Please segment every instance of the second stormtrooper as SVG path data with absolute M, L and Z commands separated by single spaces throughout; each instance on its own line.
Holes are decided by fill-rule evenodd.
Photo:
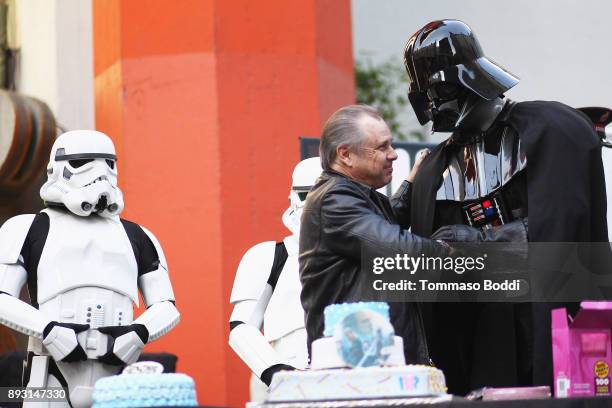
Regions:
M 293 233 L 281 242 L 268 241 L 257 244 L 247 251 L 240 262 L 236 275 L 230 301 L 234 306 L 230 319 L 229 343 L 232 348 L 249 367 L 256 378 L 251 384 L 251 401 L 262 401 L 265 397 L 266 387 L 261 386 L 258 377 L 267 386 L 276 372 L 284 369 L 305 368 L 308 363 L 308 357 L 304 324 L 304 312 L 300 302 L 301 286 L 298 273 L 298 246 L 301 214 L 307 194 L 322 171 L 319 157 L 313 157 L 302 161 L 296 165 L 292 175 L 292 186 L 289 198 L 290 206 L 282 216 L 283 223 Z M 260 330 L 263 322 L 264 334 Z

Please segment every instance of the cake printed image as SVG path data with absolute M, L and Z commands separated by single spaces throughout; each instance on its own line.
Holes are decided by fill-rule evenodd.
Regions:
M 337 322 L 339 314 L 343 318 L 335 324 L 333 337 L 341 359 L 350 367 L 366 367 L 384 365 L 392 352 L 391 348 L 394 344 L 394 331 L 388 316 L 388 306 L 383 303 L 369 303 L 363 305 L 364 309 L 355 311 L 345 305 L 335 305 L 328 307 L 325 311 L 326 319 L 333 314 L 329 319 Z
M 324 312 L 324 337 L 316 340 L 312 343 L 311 369 L 302 371 L 281 371 L 274 375 L 266 402 L 270 403 L 311 401 L 342 400 L 446 396 L 445 378 L 441 371 L 433 367 L 422 365 L 405 365 L 402 337 L 395 336 L 390 320 L 388 304 L 379 302 L 361 302 L 327 306 Z
M 378 302 L 360 302 L 326 306 L 324 313 L 324 337 L 316 340 L 312 344 L 311 368 L 316 369 L 362 367 L 387 365 L 388 366 L 402 366 L 406 364 L 403 352 L 403 338 L 394 334 L 394 330 L 390 322 L 389 307 L 386 303 Z

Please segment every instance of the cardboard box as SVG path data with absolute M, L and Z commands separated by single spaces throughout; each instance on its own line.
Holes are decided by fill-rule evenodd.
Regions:
M 610 368 L 612 364 L 611 330 L 612 326 L 612 302 L 581 302 L 581 308 L 573 321 L 564 308 L 552 310 L 552 337 L 553 353 L 554 393 L 556 397 L 583 397 L 587 396 L 612 395 Z

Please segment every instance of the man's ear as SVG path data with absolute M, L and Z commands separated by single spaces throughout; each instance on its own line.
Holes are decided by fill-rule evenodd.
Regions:
M 353 153 L 348 145 L 341 145 L 336 148 L 336 153 L 337 159 L 341 165 L 350 168 L 353 166 Z

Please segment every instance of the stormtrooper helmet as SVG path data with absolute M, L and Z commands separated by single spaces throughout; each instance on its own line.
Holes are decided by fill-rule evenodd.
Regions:
M 292 176 L 292 185 L 289 196 L 289 201 L 290 205 L 283 215 L 282 219 L 285 226 L 295 235 L 299 235 L 300 219 L 307 195 L 322 172 L 321 162 L 319 157 L 312 157 L 299 162 L 294 169 Z
M 117 172 L 115 148 L 111 139 L 104 133 L 92 130 L 77 130 L 67 132 L 58 137 L 52 147 L 50 158 L 47 168 L 48 181 L 41 187 L 40 195 L 47 205 L 63 205 L 73 213 L 79 216 L 88 216 L 93 213 L 106 217 L 117 216 L 122 210 L 124 206 L 122 191 L 117 187 Z

